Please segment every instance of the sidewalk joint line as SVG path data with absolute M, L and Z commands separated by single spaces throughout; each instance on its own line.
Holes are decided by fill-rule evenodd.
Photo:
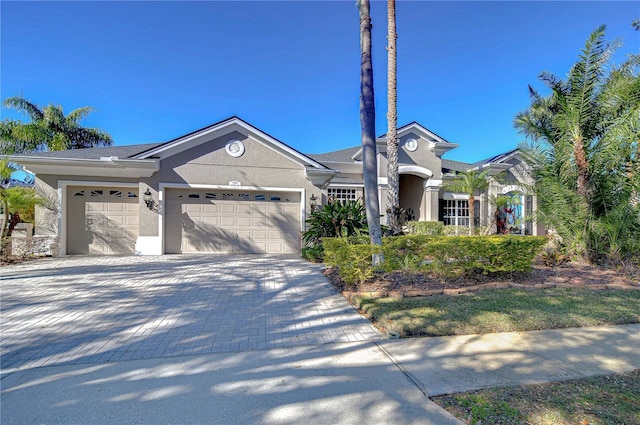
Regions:
M 426 390 L 420 381 L 409 372 L 398 360 L 381 345 L 379 340 L 373 340 L 373 342 L 388 359 L 397 367 L 410 383 L 417 387 L 419 391 L 423 394 L 426 399 L 430 398 Z

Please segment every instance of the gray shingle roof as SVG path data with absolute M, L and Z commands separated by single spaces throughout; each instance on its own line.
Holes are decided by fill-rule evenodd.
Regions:
M 354 184 L 362 185 L 364 181 L 348 177 L 334 177 L 331 182 L 332 185 L 347 184 L 351 185 Z
M 455 171 L 465 171 L 472 167 L 472 165 L 467 163 L 451 160 L 446 159 L 442 159 L 442 169 L 444 170 Z
M 361 149 L 361 146 L 357 146 L 349 148 L 336 151 L 329 152 L 321 154 L 307 154 L 305 155 L 317 161 L 322 162 L 324 161 L 329 162 L 343 162 L 354 163 L 353 155 Z
M 517 148 L 510 151 L 496 155 L 490 158 L 485 159 L 477 162 L 472 165 L 474 166 L 478 166 L 491 163 L 498 162 L 499 162 L 506 157 L 519 150 Z
M 160 145 L 161 143 L 146 144 L 119 146 L 115 146 L 94 148 L 78 149 L 59 151 L 38 152 L 12 155 L 10 157 L 18 159 L 22 156 L 48 158 L 83 159 L 99 159 L 102 157 L 116 156 L 121 159 L 125 159 L 144 151 Z

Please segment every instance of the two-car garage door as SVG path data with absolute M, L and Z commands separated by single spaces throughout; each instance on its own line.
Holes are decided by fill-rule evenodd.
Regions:
M 300 194 L 295 192 L 210 190 L 166 189 L 164 218 L 165 224 L 165 253 L 297 253 L 300 248 Z M 67 254 L 133 254 L 139 233 L 139 217 L 140 201 L 137 188 L 117 187 L 68 187 Z
M 300 194 L 292 192 L 176 189 L 167 189 L 165 196 L 165 253 L 294 253 L 300 250 Z

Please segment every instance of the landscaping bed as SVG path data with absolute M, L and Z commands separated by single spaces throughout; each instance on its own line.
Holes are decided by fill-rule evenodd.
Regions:
M 469 288 L 474 286 L 495 283 L 518 284 L 528 286 L 532 286 L 551 283 L 598 289 L 606 285 L 640 287 L 640 267 L 632 266 L 608 268 L 572 262 L 553 267 L 544 266 L 540 263 L 533 265 L 532 270 L 526 273 L 508 273 L 480 274 L 469 277 L 442 278 L 429 273 L 404 270 L 376 274 L 374 278 L 360 284 L 356 287 L 345 285 L 335 268 L 328 268 L 323 272 L 335 288 L 341 291 L 379 292 L 400 292 L 405 293 L 415 291 Z
M 438 278 L 426 272 L 400 271 L 377 273 L 375 277 L 356 287 L 343 283 L 335 269 L 326 269 L 325 274 L 336 288 L 381 331 L 402 337 L 460 335 L 635 323 L 640 322 L 640 274 L 637 267 L 610 269 L 573 263 L 553 268 L 538 264 L 528 273 L 479 275 L 472 278 Z

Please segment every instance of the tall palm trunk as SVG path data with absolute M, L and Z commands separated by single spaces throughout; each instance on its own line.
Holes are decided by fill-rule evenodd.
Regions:
M 361 70 L 360 83 L 360 117 L 362 133 L 363 161 L 363 167 L 366 211 L 371 243 L 375 245 L 382 245 L 382 237 L 380 223 L 380 213 L 377 183 L 377 165 L 375 137 L 375 114 L 371 38 L 371 21 L 369 0 L 358 0 L 357 4 L 359 9 L 360 19 Z
M 397 60 L 396 41 L 397 37 L 396 26 L 396 11 L 395 0 L 388 0 L 387 10 L 388 14 L 388 79 L 387 83 L 388 91 L 388 100 L 387 121 L 388 125 L 387 136 L 387 153 L 388 165 L 387 174 L 388 180 L 387 203 L 387 224 L 394 233 L 399 233 L 399 186 L 398 163 L 397 115 Z

